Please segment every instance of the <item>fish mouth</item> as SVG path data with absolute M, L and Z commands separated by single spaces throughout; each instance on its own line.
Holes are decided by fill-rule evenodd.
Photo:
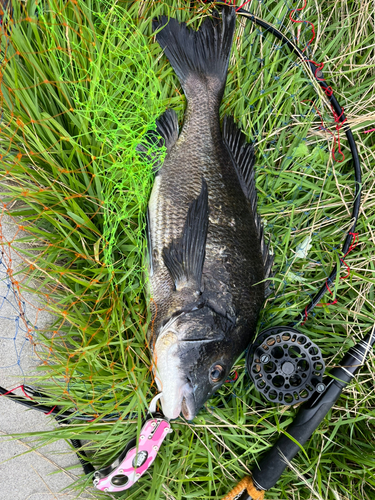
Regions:
M 170 420 L 178 418 L 182 412 L 182 414 L 186 420 L 193 420 L 196 415 L 196 405 L 193 386 L 189 381 L 181 386 L 178 391 L 179 395 L 173 402 L 173 395 L 167 391 L 161 393 L 160 398 L 163 415 Z
M 188 418 L 190 415 L 189 410 L 187 404 L 185 396 L 182 401 L 181 407 L 181 411 L 183 415 L 186 419 L 190 419 Z
M 191 383 L 187 383 L 184 387 L 183 396 L 181 404 L 181 411 L 183 415 L 186 420 L 193 420 L 196 414 L 196 407 L 194 395 L 194 391 Z

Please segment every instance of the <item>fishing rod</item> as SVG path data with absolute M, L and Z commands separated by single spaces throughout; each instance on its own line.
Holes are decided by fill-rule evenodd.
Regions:
M 275 486 L 280 477 L 290 461 L 295 457 L 317 428 L 340 396 L 344 388 L 351 382 L 359 368 L 361 367 L 372 352 L 375 341 L 375 325 L 373 330 L 354 346 L 350 348 L 337 367 L 333 368 L 330 373 L 324 380 L 325 388 L 323 392 L 316 391 L 310 399 L 302 404 L 294 421 L 287 429 L 287 434 L 282 434 L 273 446 L 265 455 L 254 469 L 251 476 L 247 476 L 239 482 L 235 488 L 222 499 L 227 500 L 263 500 L 264 492 Z

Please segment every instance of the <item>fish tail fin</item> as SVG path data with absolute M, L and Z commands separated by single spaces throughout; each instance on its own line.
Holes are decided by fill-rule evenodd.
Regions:
M 200 27 L 198 31 L 189 29 L 185 23 L 179 23 L 176 19 L 163 16 L 153 21 L 153 29 L 156 33 L 156 39 L 163 50 L 179 79 L 187 98 L 192 98 L 195 94 L 200 81 L 204 83 L 209 91 L 215 93 L 221 99 L 225 85 L 230 54 L 235 26 L 236 15 L 233 7 L 225 7 L 222 11 L 222 23 L 216 10 L 211 18 L 206 18 Z

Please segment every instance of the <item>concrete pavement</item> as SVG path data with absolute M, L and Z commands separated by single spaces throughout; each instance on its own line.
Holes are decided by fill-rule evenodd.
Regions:
M 0 500 L 66 500 L 96 498 L 95 490 L 91 489 L 80 495 L 69 490 L 70 486 L 83 472 L 76 456 L 63 439 L 35 450 L 36 442 L 32 443 L 33 438 L 11 439 L 14 434 L 54 429 L 57 424 L 54 419 L 34 410 L 30 410 L 4 397 L 0 397 Z M 10 389 L 28 381 L 25 376 L 32 374 L 33 369 L 38 363 L 38 358 L 33 352 L 32 344 L 26 339 L 24 322 L 20 319 L 20 309 L 6 273 L 7 260 L 5 256 L 0 263 L 0 386 Z M 33 295 L 25 293 L 21 297 L 26 300 L 25 309 L 26 317 L 33 325 L 38 306 Z M 14 223 L 9 219 L 3 217 L 1 221 L 3 237 L 8 241 L 12 241 L 16 230 Z M 42 330 L 53 318 L 42 311 L 37 318 L 37 327 Z M 19 268 L 20 258 L 12 252 L 12 268 L 14 273 Z M 70 466 L 77 466 L 70 471 Z M 19 389 L 18 394 L 23 395 Z

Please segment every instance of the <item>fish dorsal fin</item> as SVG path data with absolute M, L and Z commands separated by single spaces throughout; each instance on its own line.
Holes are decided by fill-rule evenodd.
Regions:
M 270 293 L 270 280 L 267 278 L 270 278 L 272 274 L 272 267 L 274 259 L 274 255 L 270 253 L 270 249 L 269 244 L 266 244 L 264 236 L 264 229 L 260 219 L 259 215 L 256 215 L 257 220 L 258 218 L 257 224 L 262 256 L 263 257 L 264 273 L 265 279 L 267 280 L 265 283 L 265 296 L 267 297 Z
M 247 143 L 245 134 L 237 127 L 232 116 L 226 115 L 223 121 L 223 139 L 231 154 L 242 189 L 247 199 L 250 201 L 254 214 L 256 213 L 257 205 L 257 197 L 255 187 L 254 169 L 255 159 L 254 145 Z
M 208 193 L 206 181 L 202 178 L 202 187 L 199 196 L 190 204 L 181 237 L 172 241 L 169 246 L 164 248 L 162 253 L 164 262 L 175 284 L 176 290 L 180 289 L 188 283 L 193 282 L 198 292 L 200 289 L 201 279 L 204 260 L 208 225 Z
M 148 130 L 143 138 L 142 142 L 136 146 L 136 149 L 142 158 L 146 160 L 154 163 L 153 168 L 154 172 L 157 172 L 161 166 L 162 146 L 165 146 L 168 153 L 178 139 L 179 129 L 177 115 L 175 111 L 169 108 L 156 120 L 156 130 Z
M 223 121 L 223 140 L 227 147 L 230 153 L 244 194 L 249 201 L 251 206 L 260 243 L 266 279 L 270 276 L 273 262 L 273 256 L 269 251 L 269 245 L 265 244 L 263 227 L 260 217 L 257 213 L 257 195 L 255 187 L 254 165 L 255 163 L 255 153 L 253 144 L 247 143 L 245 134 L 236 125 L 232 116 L 226 115 Z M 266 290 L 268 287 L 268 283 L 266 283 Z

